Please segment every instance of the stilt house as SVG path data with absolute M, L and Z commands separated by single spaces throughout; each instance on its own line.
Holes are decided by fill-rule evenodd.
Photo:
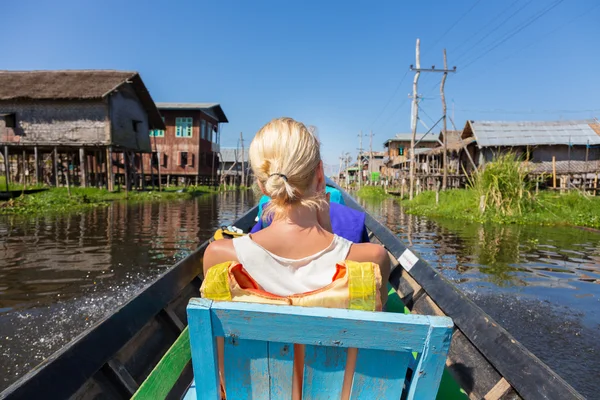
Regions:
M 138 72 L 105 70 L 71 70 L 67 71 L 0 71 L 0 148 L 2 155 L 3 174 L 8 182 L 18 182 L 27 184 L 44 183 L 58 186 L 66 184 L 104 186 L 110 190 L 114 187 L 116 174 L 130 179 L 136 171 L 136 159 L 141 160 L 141 153 L 151 153 L 150 130 L 166 128 L 158 111 Z

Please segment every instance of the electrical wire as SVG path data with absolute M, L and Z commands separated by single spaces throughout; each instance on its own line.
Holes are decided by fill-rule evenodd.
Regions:
M 397 93 L 405 79 L 408 74 L 409 70 L 407 69 L 405 73 L 402 77 L 399 83 L 391 96 L 384 107 L 375 119 L 371 125 L 371 130 L 372 130 L 375 124 L 383 114 Z
M 423 57 L 425 55 L 439 43 L 442 38 L 443 38 L 465 17 L 481 2 L 481 0 L 477 0 L 474 4 L 455 21 L 434 43 L 434 44 L 430 46 L 428 50 L 423 53 Z
M 558 0 L 532 19 L 508 35 L 498 42 L 493 46 L 483 53 L 478 56 L 462 68 L 460 69 L 463 71 L 471 65 L 476 62 L 507 41 L 539 19 L 566 0 Z

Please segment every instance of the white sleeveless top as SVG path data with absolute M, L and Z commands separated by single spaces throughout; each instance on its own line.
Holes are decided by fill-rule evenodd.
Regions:
M 308 292 L 322 288 L 331 283 L 336 270 L 336 264 L 347 259 L 352 242 L 334 234 L 334 238 L 328 247 L 312 255 L 299 259 L 291 259 L 278 256 L 270 252 L 255 242 L 247 235 L 232 240 L 238 260 L 257 283 L 266 291 L 277 295 L 284 296 Z

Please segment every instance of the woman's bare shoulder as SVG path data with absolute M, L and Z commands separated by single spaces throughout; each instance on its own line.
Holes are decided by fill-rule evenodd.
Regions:
M 233 247 L 233 240 L 224 239 L 222 240 L 218 240 L 211 242 L 205 251 L 203 261 L 203 269 L 205 274 L 208 269 L 213 266 L 227 261 L 237 261 L 234 245 Z
M 354 260 L 354 261 L 367 262 L 367 261 L 376 262 L 385 258 L 388 257 L 388 253 L 383 246 L 377 244 L 367 243 L 360 243 L 358 244 L 353 244 L 350 250 L 348 258 Z

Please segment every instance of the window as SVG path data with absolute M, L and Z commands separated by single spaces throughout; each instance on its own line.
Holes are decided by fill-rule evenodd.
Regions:
M 193 118 L 185 117 L 181 117 L 183 118 L 176 118 L 176 137 L 186 137 L 191 138 L 192 136 L 193 122 Z
M 139 128 L 140 124 L 141 126 L 142 121 L 136 120 L 132 120 L 132 127 L 134 132 L 138 132 Z
M 206 140 L 206 122 L 205 120 L 201 120 L 201 138 Z
M 164 154 L 163 152 L 163 161 L 162 166 L 166 168 L 168 165 L 168 158 L 167 154 Z
M 211 141 L 212 141 L 212 131 L 213 127 L 212 124 L 208 123 L 207 124 L 207 129 L 206 140 Z
M 4 118 L 4 126 L 7 128 L 16 128 L 16 114 L 12 113 L 10 114 L 6 114 L 3 116 Z M 0 113 L 0 117 L 2 117 L 2 113 L 1 115 Z
M 179 165 L 184 167 L 187 166 L 188 162 L 188 152 L 180 152 L 179 154 L 180 156 Z
M 153 137 L 164 137 L 165 130 L 150 130 L 150 136 Z
M 403 146 L 399 146 L 398 149 L 398 154 L 401 156 L 405 155 L 404 154 L 404 148 Z
M 194 166 L 195 156 L 193 153 L 185 152 L 179 152 L 179 165 L 183 167 L 192 167 Z

